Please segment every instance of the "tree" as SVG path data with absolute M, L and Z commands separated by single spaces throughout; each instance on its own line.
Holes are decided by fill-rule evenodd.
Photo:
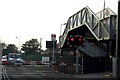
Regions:
M 38 43 L 37 39 L 32 39 L 30 40 L 25 42 L 25 44 L 23 44 L 21 50 L 24 51 L 24 52 L 26 55 L 38 53 L 39 47 L 39 41 Z
M 7 45 L 5 50 L 3 47 L 2 54 L 3 55 L 8 55 L 8 53 L 18 53 L 18 51 L 16 45 L 12 44 L 8 44 L 8 47 Z
M 13 44 L 9 44 L 7 47 L 8 52 L 11 53 L 17 53 L 19 51 L 17 49 L 19 48 L 15 47 L 17 46 Z
M 2 48 L 3 50 L 6 46 L 6 44 L 4 43 L 2 43 Z

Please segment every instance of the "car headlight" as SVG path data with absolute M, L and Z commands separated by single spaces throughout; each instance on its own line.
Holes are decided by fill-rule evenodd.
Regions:
M 14 59 L 13 58 L 9 58 L 10 61 Z

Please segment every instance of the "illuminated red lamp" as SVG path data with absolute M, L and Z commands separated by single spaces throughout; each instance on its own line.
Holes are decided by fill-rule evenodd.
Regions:
M 73 38 L 69 39 L 72 41 L 75 41 L 75 39 Z

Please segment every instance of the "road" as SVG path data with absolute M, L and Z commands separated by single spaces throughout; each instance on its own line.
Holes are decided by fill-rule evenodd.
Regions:
M 0 64 L 0 80 L 2 79 L 2 67 L 4 66 L 1 65 L 1 61 Z
M 50 68 L 50 67 L 43 65 L 22 65 L 21 67 L 11 66 L 7 66 L 3 65 L 2 67 L 2 65 L 0 66 L 2 69 L 0 72 L 2 72 L 1 75 L 2 73 L 2 77 L 3 79 L 1 80 L 82 80 L 80 79 L 85 80 L 90 78 L 94 79 L 92 78 L 96 79 L 94 78 L 98 79 L 96 78 L 103 80 L 107 80 L 105 79 L 109 80 L 111 80 L 115 79 L 108 76 L 109 75 L 105 76 L 104 77 L 104 73 L 96 73 L 81 75 L 73 75 L 61 73 Z
M 4 66 L 2 67 L 6 70 L 5 73 L 6 71 L 5 75 L 7 75 L 9 79 L 6 80 L 65 80 L 63 79 L 67 80 L 72 78 L 72 77 L 66 74 L 61 73 L 51 69 L 47 67 L 43 66 L 42 67 L 37 65 L 33 67 L 33 64 L 32 66 L 30 65 L 27 65 L 19 67 L 13 66 Z

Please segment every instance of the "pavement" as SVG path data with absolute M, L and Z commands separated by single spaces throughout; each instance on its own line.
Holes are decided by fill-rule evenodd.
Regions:
M 86 78 L 90 78 L 91 79 L 91 78 L 99 78 L 99 79 L 113 79 L 113 78 L 116 78 L 112 76 L 112 73 L 109 72 L 101 72 L 101 73 L 87 73 L 87 74 L 78 74 L 77 76 L 76 74 L 69 74 L 69 73 L 67 74 L 66 73 L 62 73 L 62 74 L 73 78 L 81 78 L 84 79 L 85 78 L 86 79 Z M 38 67 L 39 70 L 42 71 L 40 70 L 40 67 L 38 67 L 38 65 L 34 65 L 34 68 Z M 61 73 L 61 72 L 58 71 L 57 70 L 55 70 L 56 72 Z M 30 67 L 30 65 L 28 67 Z M 31 66 L 32 68 L 33 66 Z M 43 65 L 44 66 L 44 65 Z M 45 68 L 45 67 L 44 68 Z M 41 68 L 42 69 L 42 68 Z
M 99 73 L 94 73 L 80 74 L 75 75 L 77 74 L 70 74 L 62 73 L 62 74 L 70 76 L 73 78 L 78 79 L 104 79 L 111 80 L 116 79 L 116 78 L 112 76 L 112 73 L 106 72 L 103 72 Z
M 101 72 L 103 73 L 93 73 L 85 74 L 73 75 L 74 77 L 79 78 L 100 78 L 98 79 L 102 78 L 106 78 L 113 79 L 114 78 L 111 73 L 105 72 Z

